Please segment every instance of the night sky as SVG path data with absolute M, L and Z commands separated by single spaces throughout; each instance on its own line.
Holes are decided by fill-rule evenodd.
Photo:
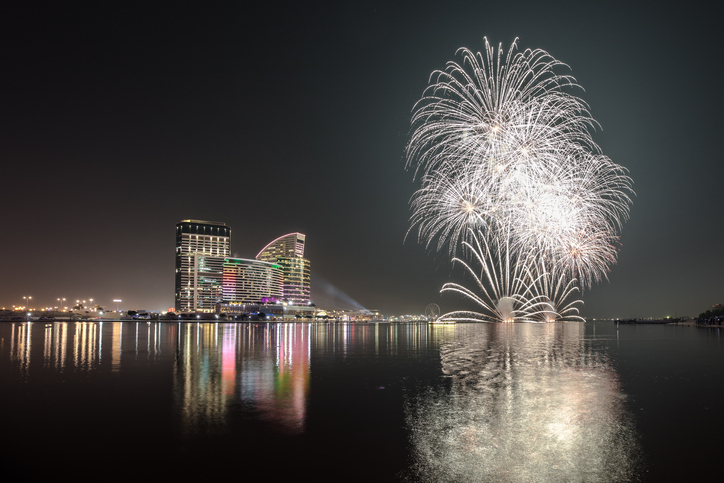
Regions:
M 584 293 L 584 317 L 694 316 L 724 299 L 723 204 L 721 35 L 719 11 L 693 1 L 674 8 L 658 2 L 653 7 L 607 2 L 473 2 L 328 2 L 271 2 L 253 7 L 168 2 L 163 8 L 108 2 L 79 6 L 64 2 L 26 2 L 1 7 L 2 73 L 0 77 L 1 245 L 0 307 L 23 303 L 23 296 L 32 295 L 35 307 L 55 305 L 58 297 L 93 300 L 109 307 L 113 298 L 122 298 L 126 309 L 162 310 L 173 305 L 175 224 L 185 217 L 226 222 L 232 229 L 232 254 L 250 259 L 270 240 L 295 230 L 307 234 L 306 257 L 312 261 L 312 296 L 319 305 L 344 303 L 321 288 L 323 280 L 364 307 L 389 314 L 420 313 L 433 301 L 446 312 L 462 306 L 460 298 L 438 292 L 445 281 L 466 282 L 463 272 L 452 268 L 446 255 L 427 251 L 411 237 L 404 241 L 410 212 L 408 202 L 416 187 L 403 163 L 411 110 L 433 70 L 443 68 L 461 46 L 481 51 L 484 37 L 507 46 L 518 36 L 520 48 L 541 48 L 568 65 L 585 91 L 580 93 L 602 127 L 593 137 L 608 157 L 629 169 L 636 193 L 630 219 L 624 227 L 619 260 L 606 280 Z

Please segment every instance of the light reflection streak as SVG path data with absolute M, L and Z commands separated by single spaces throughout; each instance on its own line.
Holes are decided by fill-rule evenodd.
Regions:
M 484 332 L 479 325 L 459 324 L 440 348 L 442 368 L 450 383 L 449 390 L 424 390 L 409 395 L 406 417 L 415 463 L 410 479 L 428 481 L 629 481 L 638 471 L 638 441 L 631 419 L 624 407 L 624 395 L 619 385 L 617 374 L 603 354 L 593 350 L 584 337 L 584 324 L 570 324 L 512 324 L 487 326 Z
M 96 348 L 98 344 L 97 323 L 79 322 L 75 324 L 73 346 L 73 366 L 84 371 L 88 371 L 92 369 L 98 361 L 98 352 Z
M 11 339 L 10 352 L 11 360 L 18 361 L 18 368 L 21 378 L 26 379 L 28 375 L 31 353 L 30 335 L 32 326 L 32 321 L 25 323 L 13 323 L 11 329 Z
M 49 324 L 45 326 L 44 341 L 44 367 L 49 367 L 51 358 L 51 353 L 53 348 L 52 339 L 52 325 Z
M 123 328 L 124 324 L 120 323 L 112 323 L 111 358 L 112 372 L 119 372 L 121 364 L 121 358 L 123 343 Z

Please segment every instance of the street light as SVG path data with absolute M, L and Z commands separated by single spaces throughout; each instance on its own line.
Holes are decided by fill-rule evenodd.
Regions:
M 66 300 L 66 298 L 58 298 L 59 304 L 61 307 L 58 307 L 62 309 L 62 306 L 63 306 Z M 61 303 L 62 300 L 62 304 Z
M 32 298 L 32 296 L 23 296 L 23 298 L 26 302 L 26 307 L 29 311 L 30 307 L 30 302 Z
M 123 301 L 120 299 L 113 299 L 113 302 L 117 304 L 117 311 L 116 311 L 118 314 L 119 310 L 119 304 Z

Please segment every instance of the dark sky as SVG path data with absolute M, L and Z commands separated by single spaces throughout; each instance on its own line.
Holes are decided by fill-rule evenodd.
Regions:
M 695 315 L 724 300 L 722 198 L 722 89 L 719 12 L 695 2 L 650 7 L 608 2 L 472 2 L 288 2 L 260 2 L 254 9 L 181 2 L 137 8 L 126 2 L 79 5 L 63 2 L 25 2 L 1 7 L 2 71 L 0 78 L 1 242 L 0 306 L 9 307 L 31 294 L 37 306 L 53 304 L 58 297 L 94 299 L 109 306 L 112 298 L 124 298 L 126 308 L 164 309 L 173 305 L 174 225 L 184 217 L 223 221 L 232 227 L 233 253 L 250 259 L 270 240 L 295 230 L 306 234 L 314 295 L 323 298 L 315 281 L 323 279 L 362 305 L 389 313 L 420 313 L 432 301 L 447 311 L 460 307 L 460 298 L 438 294 L 442 282 L 466 280 L 441 254 L 429 253 L 412 239 L 402 242 L 408 227 L 408 201 L 416 187 L 403 162 L 411 109 L 427 84 L 430 73 L 452 59 L 458 46 L 482 50 L 484 37 L 507 46 L 518 36 L 520 48 L 542 48 L 568 65 L 586 92 L 581 94 L 603 129 L 593 135 L 605 154 L 630 170 L 637 196 L 622 236 L 623 247 L 608 280 L 585 292 L 583 314 L 591 318 Z

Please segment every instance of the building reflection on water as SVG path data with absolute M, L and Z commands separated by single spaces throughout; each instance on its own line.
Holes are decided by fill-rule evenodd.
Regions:
M 178 352 L 174 374 L 174 392 L 186 432 L 192 434 L 209 429 L 209 425 L 224 426 L 227 422 L 230 408 L 239 403 L 257 412 L 260 420 L 271 422 L 277 430 L 294 433 L 303 431 L 309 390 L 310 328 L 309 324 L 182 324 L 179 331 Z
M 584 333 L 584 324 L 489 324 L 482 331 L 480 324 L 457 324 L 440 347 L 442 369 L 450 383 L 443 389 L 419 390 L 409 396 L 406 419 L 411 436 L 415 466 L 413 479 L 428 481 L 630 481 L 639 470 L 637 465 L 638 443 L 631 416 L 626 412 L 617 373 L 603 354 L 593 350 Z

